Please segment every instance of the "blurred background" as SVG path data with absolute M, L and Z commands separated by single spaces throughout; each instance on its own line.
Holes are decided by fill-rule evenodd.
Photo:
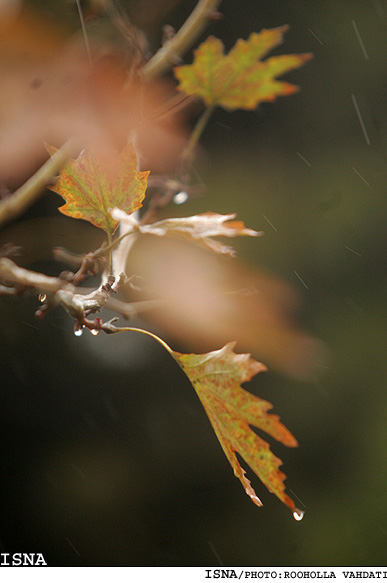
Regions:
M 0 298 L 1 338 L 1 552 L 40 552 L 50 566 L 385 566 L 387 535 L 387 409 L 385 339 L 385 253 L 387 113 L 386 109 L 387 3 L 381 0 L 335 2 L 224 0 L 220 7 L 224 19 L 211 23 L 201 39 L 211 34 L 223 39 L 227 49 L 253 31 L 289 24 L 284 44 L 272 53 L 313 52 L 314 60 L 285 77 L 302 88 L 298 94 L 262 105 L 254 112 L 216 110 L 202 138 L 203 152 L 197 166 L 198 179 L 206 185 L 206 193 L 165 209 L 164 216 L 184 216 L 207 211 L 236 212 L 248 227 L 266 233 L 260 238 L 235 240 L 238 267 L 225 267 L 221 258 L 196 255 L 194 277 L 214 273 L 245 290 L 232 305 L 242 319 L 234 327 L 237 352 L 246 351 L 269 366 L 269 372 L 254 378 L 246 388 L 274 404 L 274 410 L 300 442 L 296 450 L 272 442 L 272 450 L 283 460 L 288 492 L 306 515 L 299 521 L 249 473 L 264 508 L 256 508 L 235 479 L 198 399 L 184 375 L 160 346 L 138 334 L 74 337 L 72 320 L 59 308 L 38 322 L 33 315 L 39 304 L 36 297 Z M 55 47 L 69 46 L 81 31 L 75 2 L 42 0 L 33 2 L 0 2 L 4 22 L 28 13 L 17 43 L 13 34 L 2 43 L 3 82 L 17 99 L 1 101 L 0 165 L 3 189 L 17 187 L 45 157 L 38 130 L 45 119 L 55 120 L 42 136 L 60 146 L 74 109 L 61 100 L 57 66 L 46 72 Z M 60 197 L 49 192 L 18 219 L 2 229 L 0 240 L 24 247 L 19 263 L 55 276 L 64 268 L 52 262 L 51 248 L 60 245 L 79 253 L 96 248 L 104 236 L 90 225 L 59 215 Z M 196 4 L 192 1 L 121 2 L 135 25 L 144 29 L 150 53 L 158 48 L 164 23 L 179 27 Z M 134 321 L 162 335 L 177 350 L 188 352 L 220 348 L 224 337 L 202 327 L 198 305 L 180 330 L 170 325 L 171 316 Z M 136 271 L 143 265 L 160 265 L 165 250 L 168 265 L 184 263 L 180 246 L 164 249 L 162 243 L 145 240 L 137 244 Z M 104 17 L 102 2 L 83 3 L 86 16 L 98 14 L 92 22 L 97 45 L 110 47 L 117 41 Z M 165 131 L 178 137 L 171 142 L 170 160 L 201 109 L 193 107 L 182 125 Z M 62 88 L 69 85 L 68 69 L 82 76 L 68 55 L 78 54 L 71 47 L 63 58 Z M 170 172 L 164 168 L 144 152 L 143 169 Z M 31 29 L 47 34 L 47 42 L 37 48 Z M 39 56 L 31 70 L 31 45 Z M 176 307 L 186 314 L 190 303 Z M 40 103 L 44 109 L 31 118 Z M 43 86 L 44 98 L 35 93 Z

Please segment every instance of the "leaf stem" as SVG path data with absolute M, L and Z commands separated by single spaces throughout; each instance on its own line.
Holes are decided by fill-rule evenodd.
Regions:
M 184 166 L 191 161 L 194 151 L 207 124 L 216 106 L 208 106 L 203 112 L 197 121 L 190 136 L 188 143 L 184 150 L 182 154 L 182 160 Z
M 133 327 L 118 327 L 114 326 L 111 322 L 106 322 L 101 325 L 101 330 L 102 330 L 109 334 L 121 332 L 137 332 L 149 336 L 155 340 L 168 351 L 171 356 L 175 359 L 173 350 L 164 340 L 155 334 L 147 330 L 141 328 Z M 90 321 L 86 320 L 84 322 L 86 325 Z
M 110 229 L 107 231 L 108 245 L 108 253 L 109 271 L 109 275 L 113 275 L 113 268 L 112 249 L 112 235 Z

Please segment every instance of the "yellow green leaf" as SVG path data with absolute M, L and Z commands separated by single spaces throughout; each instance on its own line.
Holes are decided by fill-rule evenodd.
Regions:
M 309 53 L 275 56 L 262 61 L 268 52 L 282 42 L 284 33 L 288 27 L 283 26 L 275 29 L 263 30 L 259 33 L 252 33 L 247 41 L 239 39 L 228 54 L 224 54 L 224 44 L 218 39 L 211 36 L 199 46 L 194 53 L 194 62 L 190 65 L 179 66 L 174 69 L 175 75 L 179 82 L 178 89 L 190 95 L 202 98 L 208 107 L 221 106 L 229 110 L 240 109 L 254 110 L 261 102 L 275 100 L 277 96 L 288 95 L 297 91 L 298 87 L 289 83 L 277 80 L 276 77 L 301 66 L 313 56 Z
M 286 477 L 278 468 L 283 462 L 272 453 L 267 442 L 254 432 L 251 426 L 265 432 L 286 446 L 293 447 L 298 445 L 296 440 L 290 432 L 280 421 L 278 416 L 266 412 L 273 407 L 270 403 L 246 391 L 240 385 L 248 381 L 259 372 L 267 370 L 265 366 L 255 360 L 248 354 L 236 354 L 233 350 L 235 343 L 229 343 L 219 350 L 203 354 L 182 354 L 174 351 L 170 351 L 193 385 L 202 403 L 225 454 L 233 468 L 235 476 L 239 478 L 246 492 L 257 506 L 262 505 L 238 460 L 237 453 L 241 456 L 269 490 L 291 509 L 295 517 L 302 517 L 302 512 L 297 509 L 294 502 L 285 492 L 284 481 Z
M 127 214 L 131 214 L 141 207 L 146 192 L 148 172 L 137 172 L 137 158 L 133 145 L 127 145 L 117 158 L 109 160 L 103 159 L 90 149 L 83 150 L 77 159 L 70 159 L 63 168 L 55 185 L 49 188 L 62 196 L 67 203 L 58 209 L 64 214 L 74 218 L 83 219 L 104 230 L 110 236 L 119 223 L 110 216 L 109 208 L 118 207 L 124 210 Z M 51 155 L 57 150 L 51 146 L 46 146 Z

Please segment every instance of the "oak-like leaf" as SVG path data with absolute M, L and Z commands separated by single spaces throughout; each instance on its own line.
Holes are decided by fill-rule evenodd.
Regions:
M 249 354 L 236 354 L 233 349 L 236 343 L 228 343 L 222 349 L 204 354 L 182 354 L 172 350 L 172 354 L 193 385 L 206 412 L 223 450 L 233 469 L 235 476 L 239 478 L 246 492 L 257 506 L 262 505 L 238 460 L 237 453 L 241 456 L 268 489 L 273 493 L 299 517 L 303 514 L 296 507 L 294 502 L 285 492 L 284 481 L 286 477 L 278 468 L 283 462 L 272 453 L 267 442 L 258 435 L 250 426 L 265 432 L 286 446 L 293 447 L 298 445 L 296 439 L 280 421 L 278 416 L 266 412 L 273 407 L 270 403 L 242 389 L 241 384 L 248 381 L 259 372 L 267 370 L 265 366 L 252 358 Z
M 120 209 L 112 209 L 112 216 L 116 219 L 124 222 L 135 230 L 145 233 L 159 236 L 163 236 L 169 234 L 175 234 L 194 239 L 217 253 L 234 255 L 233 248 L 213 239 L 216 237 L 223 236 L 227 237 L 248 236 L 258 236 L 263 233 L 246 228 L 242 221 L 234 221 L 236 214 L 221 215 L 217 213 L 209 212 L 188 217 L 172 218 L 163 220 L 147 225 L 141 225 L 134 216 L 129 216 Z
M 258 33 L 252 33 L 247 40 L 239 39 L 229 53 L 225 55 L 222 41 L 212 36 L 202 43 L 194 52 L 194 60 L 192 64 L 175 67 L 174 72 L 179 82 L 178 89 L 189 95 L 202 98 L 208 107 L 221 106 L 229 110 L 242 109 L 251 110 L 256 108 L 260 102 L 274 101 L 277 96 L 291 94 L 298 91 L 298 86 L 282 81 L 278 81 L 276 77 L 301 66 L 313 56 L 309 53 L 303 54 L 292 54 L 275 56 L 262 61 L 268 52 L 282 42 L 284 32 L 288 29 L 287 25 L 273 29 L 265 29 Z
M 59 208 L 62 213 L 73 218 L 83 219 L 104 230 L 109 234 L 113 233 L 118 224 L 109 211 L 110 208 L 118 206 L 128 214 L 132 213 L 141 208 L 147 186 L 147 179 L 149 172 L 138 172 L 137 167 L 137 156 L 133 147 L 130 143 L 122 151 L 118 157 L 112 160 L 103 159 L 90 149 L 83 150 L 77 159 L 70 159 L 63 168 L 55 185 L 49 188 L 65 198 L 66 204 Z M 46 146 L 51 155 L 57 150 L 53 146 Z

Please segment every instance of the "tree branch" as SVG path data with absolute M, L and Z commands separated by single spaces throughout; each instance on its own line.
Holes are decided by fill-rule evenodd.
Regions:
M 178 32 L 160 48 L 150 60 L 144 66 L 141 71 L 145 82 L 160 75 L 176 63 L 176 59 L 187 51 L 205 28 L 211 18 L 211 13 L 215 13 L 222 0 L 199 0 L 198 4 Z
M 125 276 L 121 276 L 115 285 L 104 285 L 88 294 L 84 295 L 76 292 L 75 286 L 68 282 L 62 279 L 49 276 L 20 267 L 8 258 L 0 258 L 0 280 L 8 290 L 14 289 L 16 291 L 32 291 L 47 296 L 47 306 L 51 307 L 60 304 L 67 310 L 72 317 L 76 318 L 81 316 L 85 312 L 94 312 L 101 309 L 117 286 L 122 283 Z M 11 284 L 12 287 L 7 287 Z
M 8 258 L 0 258 L 0 295 L 16 295 L 21 292 L 31 291 L 45 296 L 45 304 L 40 311 L 60 305 L 74 318 L 82 322 L 86 314 L 95 313 L 105 306 L 127 318 L 131 318 L 143 312 L 160 307 L 165 304 L 165 300 L 149 300 L 127 303 L 110 296 L 126 281 L 125 275 L 121 274 L 114 283 L 107 283 L 89 293 L 77 293 L 77 288 L 71 283 L 63 279 L 49 276 L 20 267 Z
M 160 48 L 142 69 L 143 79 L 147 81 L 161 74 L 173 65 L 177 57 L 186 52 L 205 27 L 211 18 L 211 14 L 216 12 L 221 0 L 200 0 L 195 8 L 178 32 Z M 74 154 L 74 144 L 70 139 L 61 149 L 57 150 L 29 180 L 11 195 L 3 199 L 0 203 L 0 226 L 19 216 L 36 200 L 55 174 L 60 170 L 70 156 Z
M 211 14 L 216 12 L 221 0 L 200 0 L 195 8 L 181 28 L 171 39 L 167 41 L 142 69 L 143 79 L 147 81 L 161 74 L 173 65 L 177 57 L 186 52 L 205 27 L 211 18 Z M 58 173 L 69 157 L 74 154 L 75 148 L 71 139 L 61 149 L 57 150 L 29 180 L 11 195 L 3 199 L 0 203 L 0 226 L 21 215 L 38 197 L 56 173 Z
M 71 140 L 63 145 L 61 149 L 57 150 L 35 173 L 32 177 L 27 180 L 21 187 L 12 194 L 3 199 L 0 203 L 0 226 L 19 216 L 37 199 L 53 177 L 57 174 L 70 156 L 74 155 L 75 147 Z
M 74 293 L 75 287 L 67 282 L 58 278 L 49 276 L 20 267 L 10 259 L 4 257 L 0 259 L 0 281 L 6 285 L 10 284 L 16 288 L 33 290 L 37 293 L 55 294 L 61 289 L 65 289 Z

